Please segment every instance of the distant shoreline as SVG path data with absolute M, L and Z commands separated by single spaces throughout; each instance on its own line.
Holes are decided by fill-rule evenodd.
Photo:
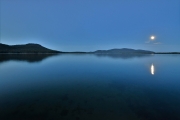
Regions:
M 161 53 L 158 52 L 154 54 L 180 54 L 180 52 L 167 52 Z
M 124 54 L 120 53 L 100 53 L 86 52 L 61 52 L 59 53 L 0 53 L 2 56 L 3 54 L 6 55 L 10 54 L 8 55 L 14 54 L 18 55 L 31 54 L 35 55 L 50 54 L 94 54 L 105 55 L 112 54 L 121 55 L 125 55 L 125 53 Z M 146 55 L 147 53 L 127 53 L 126 55 L 139 55 L 137 54 L 142 55 L 140 54 L 144 55 L 142 54 Z M 147 55 L 160 54 L 180 54 L 180 53 L 155 53 L 151 54 L 149 54 Z
M 138 50 L 127 48 L 119 48 L 121 49 L 116 48 L 107 50 L 98 50 L 91 52 L 76 51 L 74 52 L 66 52 L 54 50 L 49 49 L 38 44 L 31 43 L 20 45 L 8 45 L 0 43 L 0 54 L 38 54 L 36 55 L 41 54 L 100 54 L 104 55 L 109 54 L 109 55 L 111 54 L 127 55 L 144 54 L 180 54 L 180 52 L 153 52 L 153 51 L 137 49 Z

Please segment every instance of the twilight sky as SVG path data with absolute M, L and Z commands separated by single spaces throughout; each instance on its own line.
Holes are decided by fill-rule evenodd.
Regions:
M 37 43 L 50 48 L 63 51 L 93 51 L 99 49 L 125 48 L 143 49 L 157 51 L 180 51 L 180 0 L 0 0 L 0 40 L 2 43 L 9 44 Z M 154 41 L 150 41 L 150 37 L 152 34 L 156 37 Z

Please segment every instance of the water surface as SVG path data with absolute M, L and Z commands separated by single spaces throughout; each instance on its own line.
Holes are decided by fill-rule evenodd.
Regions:
M 30 55 L 26 56 L 18 55 L 8 56 L 0 55 L 0 119 L 5 120 L 38 120 L 42 119 L 47 120 L 55 119 L 70 120 L 140 120 L 176 120 L 180 119 L 179 113 L 180 109 L 180 55 L 133 55 L 129 56 L 125 55 L 104 55 L 82 54 L 61 54 L 56 56 L 54 55 L 49 56 L 47 55 Z

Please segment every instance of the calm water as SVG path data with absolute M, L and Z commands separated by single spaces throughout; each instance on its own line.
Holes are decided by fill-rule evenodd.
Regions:
M 63 55 L 53 55 L 49 56 L 45 55 L 0 55 L 0 120 L 57 120 L 55 119 L 62 120 L 180 120 L 180 55 L 157 55 L 139 56 L 97 55 L 91 55 L 65 54 Z

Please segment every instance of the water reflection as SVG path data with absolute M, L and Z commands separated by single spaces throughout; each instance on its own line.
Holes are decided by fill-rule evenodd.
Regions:
M 180 112 L 180 92 L 179 88 L 180 84 L 179 77 L 180 65 L 179 58 L 167 55 L 155 55 L 151 57 L 139 58 L 135 57 L 135 59 L 121 60 L 121 57 L 116 60 L 96 57 L 92 55 L 80 54 L 61 54 L 58 56 L 48 57 L 48 60 L 44 60 L 45 56 L 27 55 L 27 57 L 19 55 L 13 56 L 0 56 L 0 120 L 78 120 L 121 120 L 180 120 L 179 110 Z M 42 57 L 43 59 L 42 63 L 30 64 L 25 63 L 24 61 L 40 61 Z M 11 62 L 1 63 L 1 61 L 5 61 L 8 60 L 18 60 L 18 62 Z M 158 76 L 156 72 L 157 72 L 157 65 L 158 67 Z
M 96 55 L 98 57 L 108 57 L 116 59 L 116 58 L 119 59 L 119 58 L 124 59 L 138 58 L 147 57 L 152 57 L 152 55 L 150 54 L 93 54 Z
M 155 73 L 155 68 L 153 64 L 151 66 L 151 74 L 154 75 Z
M 0 54 L 0 63 L 12 60 L 17 61 L 25 61 L 31 63 L 36 62 L 40 62 L 49 57 L 55 56 L 59 54 Z

